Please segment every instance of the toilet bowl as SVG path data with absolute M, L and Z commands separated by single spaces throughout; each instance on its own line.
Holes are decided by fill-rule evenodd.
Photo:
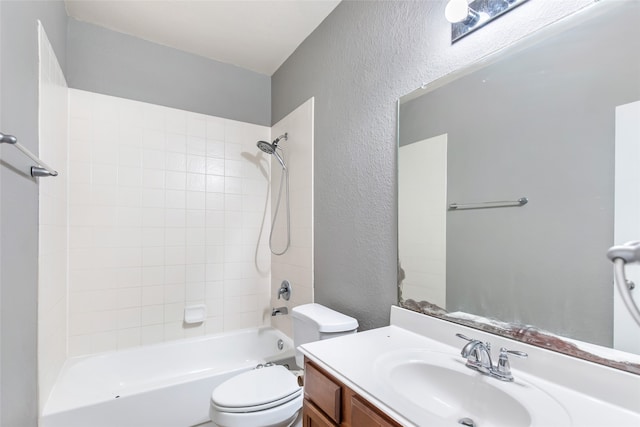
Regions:
M 300 422 L 300 413 L 303 402 L 303 390 L 298 384 L 296 376 L 285 367 L 276 365 L 262 367 L 261 364 L 255 369 L 237 375 L 222 383 L 214 389 L 211 396 L 210 417 L 213 424 L 219 427 L 287 427 Z M 292 309 L 294 337 L 294 344 L 296 348 L 296 363 L 302 368 L 303 355 L 297 347 L 308 342 L 335 337 L 356 332 L 358 325 L 357 320 L 318 304 L 306 304 Z
M 214 424 L 220 427 L 288 427 L 295 421 L 302 406 L 303 397 L 302 388 L 298 385 L 296 376 L 283 366 L 274 365 L 254 369 L 235 376 L 216 387 L 211 396 L 210 417 Z

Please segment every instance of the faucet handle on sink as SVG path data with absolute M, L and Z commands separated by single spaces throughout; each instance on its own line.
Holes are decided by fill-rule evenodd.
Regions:
M 457 337 L 465 340 L 471 342 L 469 343 L 477 342 L 481 343 L 483 342 L 477 339 L 471 338 L 470 338 L 460 333 L 456 333 L 456 335 Z M 485 342 L 483 343 L 487 350 L 491 350 L 491 345 L 489 342 Z
M 460 333 L 456 333 L 456 336 L 467 341 L 473 341 L 474 339 L 468 337 Z
M 493 376 L 501 380 L 506 381 L 513 381 L 513 376 L 511 373 L 510 365 L 508 357 L 509 354 L 519 357 L 524 358 L 528 357 L 527 353 L 519 351 L 509 350 L 503 347 L 500 350 L 498 362 L 496 367 L 493 373 Z

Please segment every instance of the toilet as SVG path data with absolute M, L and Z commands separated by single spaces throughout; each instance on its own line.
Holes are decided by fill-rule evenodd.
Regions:
M 289 427 L 298 422 L 303 400 L 303 389 L 298 385 L 296 376 L 284 366 L 267 364 L 237 375 L 225 381 L 214 389 L 211 396 L 210 417 L 214 425 L 220 427 Z M 304 357 L 297 347 L 306 343 L 356 333 L 358 325 L 357 320 L 318 304 L 312 303 L 292 308 L 295 355 L 297 365 L 302 368 Z

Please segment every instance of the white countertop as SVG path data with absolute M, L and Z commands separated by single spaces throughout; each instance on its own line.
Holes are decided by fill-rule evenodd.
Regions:
M 332 339 L 305 344 L 299 348 L 305 355 L 401 424 L 408 426 L 420 426 L 459 425 L 454 421 L 444 419 L 426 410 L 400 394 L 386 383 L 380 372 L 381 356 L 404 350 L 428 351 L 447 358 L 465 360 L 459 355 L 464 342 L 454 337 L 456 332 L 492 343 L 494 347 L 503 346 L 529 353 L 529 359 L 512 360 L 512 369 L 515 380 L 512 384 L 490 378 L 486 381 L 496 381 L 496 385 L 506 392 L 511 388 L 530 382 L 557 401 L 570 416 L 569 425 L 598 427 L 609 426 L 640 426 L 640 376 L 598 365 L 455 324 L 408 311 L 394 306 L 390 326 Z M 535 375 L 541 372 L 549 375 Z

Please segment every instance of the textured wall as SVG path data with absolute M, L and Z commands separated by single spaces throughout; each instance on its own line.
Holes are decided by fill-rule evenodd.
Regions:
M 270 125 L 270 80 L 269 76 L 181 51 L 69 18 L 68 33 L 68 53 L 67 76 L 69 87 L 230 119 L 263 125 Z
M 0 264 L 1 320 L 1 356 L 2 400 L 0 404 L 0 424 L 4 427 L 24 427 L 35 426 L 37 422 L 36 349 L 37 301 L 38 217 L 38 182 L 29 176 L 29 168 L 33 163 L 14 148 L 4 146 L 2 150 L 2 161 L 0 165 L 2 206 L 0 229 L 2 258 Z M 2 93 L 1 104 L 0 131 L 15 134 L 25 146 L 34 152 L 38 153 L 38 53 L 37 18 L 42 21 L 63 70 L 65 66 L 65 40 L 67 16 L 62 1 L 1 1 L 0 5 L 2 9 L 0 59 Z
M 584 0 L 535 0 L 524 5 L 452 46 L 449 39 L 449 26 L 444 17 L 444 1 L 406 1 L 367 2 L 343 1 L 303 43 L 272 77 L 272 124 L 311 96 L 315 96 L 315 301 L 357 317 L 363 329 L 387 325 L 390 306 L 396 301 L 396 262 L 397 254 L 396 221 L 396 99 L 426 82 L 432 81 L 514 41 L 531 32 L 590 3 Z

